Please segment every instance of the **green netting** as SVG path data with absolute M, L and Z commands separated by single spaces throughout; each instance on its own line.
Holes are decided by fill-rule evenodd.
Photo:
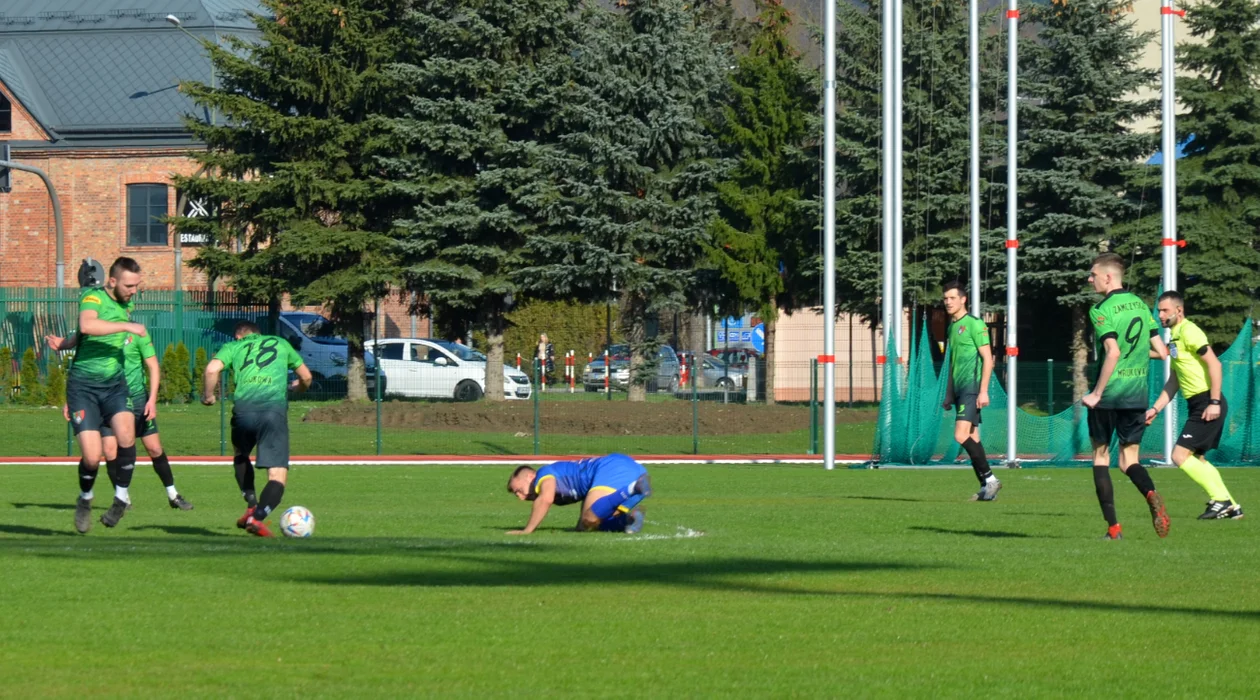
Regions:
M 931 340 L 925 324 L 907 362 L 886 365 L 873 456 L 878 463 L 919 465 L 952 463 L 958 457 L 959 447 L 953 440 L 954 413 L 943 409 L 947 376 L 933 364 L 929 344 Z M 1207 455 L 1216 464 L 1260 464 L 1260 351 L 1249 320 L 1230 347 L 1220 357 L 1223 367 L 1222 392 L 1229 406 L 1224 434 L 1219 448 Z M 1016 459 L 1051 465 L 1072 465 L 1088 463 L 1090 448 L 1085 409 L 1079 402 L 1050 415 L 1038 415 L 1043 409 L 1031 398 L 1016 409 Z M 1005 388 L 1008 365 L 999 364 L 990 386 L 991 405 L 982 411 L 981 441 L 989 455 L 1007 454 L 1009 399 Z M 1178 395 L 1173 416 L 1165 409 L 1145 432 L 1141 448 L 1144 457 L 1157 458 L 1163 454 L 1165 420 L 1173 420 L 1178 428 L 1187 415 L 1185 399 Z M 1020 397 L 1029 397 L 1027 378 L 1053 374 L 1053 364 L 1019 362 Z M 1153 359 L 1150 372 L 1149 403 L 1153 403 L 1164 383 L 1164 363 Z M 1054 406 L 1054 386 L 1048 386 L 1049 406 Z M 948 351 L 942 366 L 948 367 Z M 886 356 L 894 357 L 891 345 Z M 1118 450 L 1112 450 L 1113 463 Z

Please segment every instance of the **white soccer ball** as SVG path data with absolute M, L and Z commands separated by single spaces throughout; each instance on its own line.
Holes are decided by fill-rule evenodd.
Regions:
M 286 510 L 280 518 L 280 528 L 285 537 L 303 538 L 310 537 L 313 533 L 315 526 L 315 520 L 311 512 L 303 506 L 293 506 Z

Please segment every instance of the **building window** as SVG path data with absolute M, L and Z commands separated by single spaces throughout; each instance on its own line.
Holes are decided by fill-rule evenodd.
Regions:
M 128 229 L 127 246 L 167 246 L 168 226 L 163 220 L 168 214 L 168 186 L 164 184 L 136 184 L 127 186 L 128 216 Z
M 4 96 L 0 94 L 0 132 L 12 132 L 12 106 L 10 101 Z

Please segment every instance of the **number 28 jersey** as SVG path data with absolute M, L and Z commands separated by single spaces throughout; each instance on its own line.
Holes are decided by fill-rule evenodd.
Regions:
M 232 369 L 235 380 L 234 412 L 254 412 L 266 410 L 287 411 L 288 372 L 301 366 L 303 362 L 300 356 L 287 341 L 280 337 L 260 334 L 251 334 L 241 339 L 224 345 L 214 357 Z
M 1106 339 L 1115 338 L 1120 350 L 1120 358 L 1106 386 L 1097 408 L 1106 409 L 1145 409 L 1148 405 L 1148 380 L 1150 339 L 1158 334 L 1150 309 L 1142 299 L 1127 290 L 1119 289 L 1111 292 L 1089 311 L 1096 338 L 1099 370 L 1106 358 Z

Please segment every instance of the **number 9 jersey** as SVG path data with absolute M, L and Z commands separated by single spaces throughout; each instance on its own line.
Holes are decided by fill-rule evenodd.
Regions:
M 277 409 L 283 412 L 287 410 L 288 378 L 289 370 L 299 368 L 303 363 L 301 357 L 285 339 L 275 336 L 256 334 L 250 334 L 241 339 L 224 345 L 214 357 L 232 369 L 235 379 L 234 412 L 258 412 Z
M 1104 389 L 1098 409 L 1145 409 L 1148 405 L 1148 372 L 1150 364 L 1150 341 L 1158 332 L 1149 307 L 1141 298 L 1123 288 L 1113 291 L 1089 310 L 1096 337 L 1099 370 L 1106 359 L 1106 340 L 1113 337 L 1120 348 L 1120 358 Z

